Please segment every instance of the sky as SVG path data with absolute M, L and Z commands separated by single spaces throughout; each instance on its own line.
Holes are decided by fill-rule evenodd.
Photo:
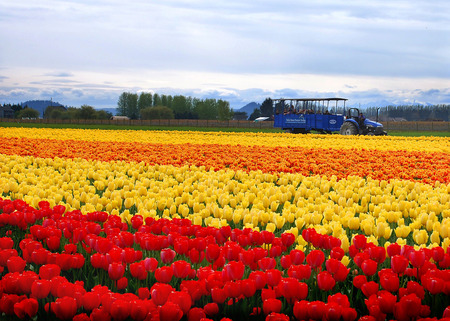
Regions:
M 227 100 L 235 110 L 251 102 L 261 103 L 267 98 L 343 97 L 349 99 L 349 105 L 380 106 L 391 104 L 450 104 L 450 4 L 449 0 L 417 1 L 375 0 L 371 1 L 339 0 L 277 0 L 166 0 L 162 1 L 140 0 L 79 0 L 67 1 L 2 0 L 0 4 L 0 103 L 18 103 L 30 100 L 51 99 L 64 105 L 78 107 L 85 104 L 98 108 L 115 108 L 122 92 L 145 92 Z

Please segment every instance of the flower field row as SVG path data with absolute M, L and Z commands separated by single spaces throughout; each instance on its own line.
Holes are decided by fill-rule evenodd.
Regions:
M 450 170 L 448 138 L 345 137 L 339 136 L 236 133 L 167 132 L 28 129 L 0 129 L 0 319 L 111 320 L 319 320 L 323 321 L 450 320 Z
M 396 178 L 414 180 L 419 180 L 429 183 L 438 181 L 446 183 L 450 182 L 450 170 L 448 166 L 448 154 L 440 152 L 422 152 L 334 149 L 291 147 L 235 146 L 218 144 L 214 145 L 184 144 L 157 144 L 134 142 L 109 142 L 93 141 L 49 140 L 22 138 L 0 138 L 2 153 L 12 155 L 32 156 L 44 158 L 79 158 L 106 161 L 120 160 L 139 163 L 180 166 L 189 165 L 202 166 L 206 168 L 254 171 L 262 171 L 266 173 L 282 172 L 289 173 L 299 173 L 305 176 L 313 174 L 331 176 L 335 175 L 339 179 L 350 175 L 385 180 Z
M 0 128 L 0 137 L 9 138 L 24 138 L 44 140 L 67 140 L 103 142 L 137 142 L 145 144 L 181 145 L 186 144 L 208 145 L 253 146 L 278 147 L 300 147 L 309 149 L 320 148 L 326 149 L 331 148 L 340 150 L 344 149 L 396 151 L 420 151 L 450 153 L 450 141 L 448 137 L 386 137 L 361 136 L 323 135 L 314 134 L 306 135 L 294 135 L 282 133 L 216 132 L 184 131 L 146 131 L 124 130 L 97 130 L 30 128 Z

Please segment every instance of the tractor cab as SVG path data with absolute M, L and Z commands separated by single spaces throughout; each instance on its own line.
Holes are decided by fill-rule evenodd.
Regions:
M 387 135 L 386 131 L 384 131 L 383 125 L 378 122 L 378 108 L 377 111 L 377 120 L 375 121 L 366 118 L 361 111 L 357 108 L 349 108 L 346 115 L 345 120 L 339 132 L 343 135 Z

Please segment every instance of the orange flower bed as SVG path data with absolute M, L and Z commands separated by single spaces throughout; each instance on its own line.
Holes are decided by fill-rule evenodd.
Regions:
M 188 165 L 203 166 L 207 169 L 256 170 L 272 173 L 277 172 L 283 172 L 300 173 L 306 176 L 313 174 L 325 175 L 329 177 L 333 175 L 342 178 L 355 175 L 361 177 L 370 177 L 381 180 L 395 179 L 421 180 L 426 183 L 437 181 L 446 183 L 450 182 L 450 174 L 448 154 L 439 152 L 358 150 L 354 149 L 331 149 L 292 147 L 239 146 L 212 144 L 156 144 L 133 142 L 113 142 L 62 140 L 23 138 L 10 138 L 0 137 L 0 153 L 12 155 L 29 156 L 48 158 L 80 158 L 104 161 L 121 160 L 137 162 L 144 162 L 151 165 L 155 164 L 181 166 Z

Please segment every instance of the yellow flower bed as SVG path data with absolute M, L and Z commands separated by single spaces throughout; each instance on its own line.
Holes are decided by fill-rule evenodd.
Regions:
M 151 131 L 119 130 L 99 130 L 31 128 L 0 128 L 0 137 L 34 138 L 45 139 L 117 142 L 132 142 L 166 144 L 212 144 L 252 146 L 283 147 L 287 146 L 311 148 L 356 149 L 378 150 L 382 151 L 386 150 L 391 151 L 399 150 L 412 151 L 439 152 L 450 153 L 450 137 L 411 137 L 367 136 L 319 135 L 312 134 L 304 135 L 295 135 L 283 133 L 265 133 L 227 132 Z
M 450 184 L 437 183 L 433 185 L 410 181 L 394 179 L 390 181 L 351 176 L 345 179 L 315 175 L 307 177 L 299 174 L 234 171 L 226 169 L 215 171 L 193 166 L 176 167 L 121 161 L 106 162 L 81 159 L 42 158 L 29 156 L 1 155 L 0 195 L 13 199 L 22 199 L 36 207 L 40 200 L 48 200 L 51 205 L 65 204 L 69 210 L 80 210 L 84 213 L 95 211 L 105 211 L 113 215 L 119 215 L 128 222 L 134 213 L 147 217 L 187 218 L 196 224 L 203 224 L 217 227 L 227 225 L 279 232 L 288 230 L 297 235 L 299 246 L 303 242 L 299 232 L 302 228 L 313 227 L 320 232 L 339 237 L 346 248 L 353 234 L 363 233 L 376 244 L 386 244 L 394 242 L 424 246 L 441 246 L 446 249 L 450 244 Z

